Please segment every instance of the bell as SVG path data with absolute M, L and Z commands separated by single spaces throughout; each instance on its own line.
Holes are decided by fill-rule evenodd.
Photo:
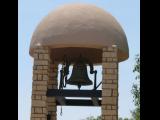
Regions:
M 76 62 L 73 66 L 73 68 L 71 76 L 66 82 L 68 84 L 73 85 L 77 85 L 80 90 L 80 88 L 82 85 L 84 85 L 82 86 L 91 85 L 93 84 L 91 80 L 89 78 L 87 72 L 87 67 L 85 63 L 80 59 L 79 58 L 78 62 Z

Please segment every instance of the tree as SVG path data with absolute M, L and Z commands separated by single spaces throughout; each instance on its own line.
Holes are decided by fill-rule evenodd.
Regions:
M 119 120 L 124 120 L 121 118 L 121 117 L 117 119 Z
M 90 117 L 88 117 L 84 120 L 101 120 L 101 116 L 99 116 L 96 118 L 92 116 Z
M 130 118 L 124 118 L 124 119 L 120 117 L 119 116 L 118 120 L 133 120 L 132 118 L 128 119 Z
M 132 116 L 134 120 L 140 120 L 140 56 L 138 55 L 136 55 L 136 63 L 134 67 L 133 71 L 136 75 L 135 80 L 136 80 L 136 84 L 135 82 L 132 87 L 132 91 L 131 91 L 133 95 L 133 101 L 135 105 L 135 109 L 132 111 L 130 112 L 132 112 Z

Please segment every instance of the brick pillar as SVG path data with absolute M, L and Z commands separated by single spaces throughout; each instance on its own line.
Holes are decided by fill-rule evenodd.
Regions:
M 103 48 L 102 59 L 102 67 L 103 71 L 102 75 L 102 120 L 118 120 L 118 68 L 117 47 L 115 46 L 111 47 L 109 47 Z
M 50 78 L 48 82 L 48 89 L 57 89 L 57 82 L 58 68 L 58 64 L 54 64 L 52 61 L 50 69 Z M 51 120 L 57 120 L 57 113 L 56 115 L 57 110 L 56 101 L 54 97 L 49 97 L 47 98 L 48 112 L 51 116 Z
M 31 115 L 31 120 L 47 120 L 47 103 L 46 99 L 47 99 L 46 95 L 47 89 L 47 82 L 49 78 L 50 59 L 50 52 L 48 48 L 46 47 L 36 47 L 36 49 L 34 51 L 34 57 L 33 74 L 32 92 L 32 98 Z

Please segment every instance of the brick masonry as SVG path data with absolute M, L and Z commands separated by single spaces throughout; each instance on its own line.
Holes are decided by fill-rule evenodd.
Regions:
M 54 64 L 52 60 L 50 68 L 50 80 L 49 78 L 47 88 L 50 89 L 57 89 L 57 82 L 58 68 L 58 64 Z M 49 114 L 51 114 L 51 120 L 57 120 L 57 113 L 56 115 L 57 110 L 56 101 L 54 97 L 48 97 L 47 100 L 47 109 Z
M 57 118 L 57 110 L 56 101 L 54 97 L 47 97 L 46 95 L 47 89 L 53 89 L 53 88 L 57 89 L 57 82 L 58 68 L 58 64 L 55 64 L 50 58 L 50 52 L 49 48 L 45 47 L 37 47 L 35 51 L 34 52 L 34 58 L 33 73 L 32 94 L 31 118 L 31 120 L 47 120 L 47 114 L 51 114 L 51 120 L 56 120 Z M 107 48 L 103 48 L 102 59 L 102 104 L 101 108 L 102 112 L 102 120 L 118 120 L 118 71 L 117 48 L 115 47 L 105 47 Z
M 102 92 L 102 104 L 101 108 L 102 112 L 102 120 L 118 120 L 118 68 L 117 51 L 117 47 L 113 46 L 115 47 L 109 47 L 103 48 L 102 59 Z
M 47 89 L 47 85 L 50 78 L 50 68 L 51 64 L 50 55 L 50 51 L 48 47 L 36 47 L 35 51 L 34 52 L 34 57 L 33 74 L 32 91 L 32 97 L 31 116 L 31 120 L 47 120 L 47 113 L 48 115 L 47 106 L 47 99 L 46 95 Z

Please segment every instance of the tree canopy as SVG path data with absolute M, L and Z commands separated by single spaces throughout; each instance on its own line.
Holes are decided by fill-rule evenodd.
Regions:
M 136 79 L 136 83 L 133 84 L 131 93 L 133 94 L 133 99 L 134 97 L 133 101 L 135 105 L 135 108 L 132 112 L 132 116 L 134 120 L 140 120 L 140 57 L 138 54 L 136 57 L 136 64 L 135 64 L 133 72 L 136 74 L 135 81 Z

